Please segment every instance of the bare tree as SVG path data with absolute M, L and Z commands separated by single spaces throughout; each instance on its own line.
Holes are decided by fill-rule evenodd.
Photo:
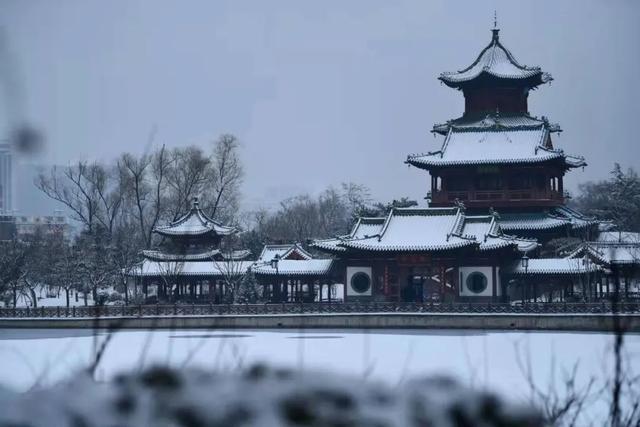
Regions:
M 211 195 L 212 205 L 210 208 L 211 216 L 214 218 L 233 216 L 237 210 L 240 186 L 242 182 L 244 172 L 238 154 L 239 143 L 235 136 L 228 134 L 222 134 L 215 143 L 211 160 Z
M 166 179 L 171 192 L 171 202 L 168 208 L 171 216 L 171 220 L 175 220 L 183 213 L 190 209 L 193 198 L 201 194 L 206 184 L 210 181 L 211 173 L 211 161 L 199 147 L 190 146 L 182 149 L 175 149 L 170 152 L 171 166 L 167 171 Z
M 180 285 L 180 278 L 184 270 L 185 262 L 180 260 L 174 260 L 170 261 L 158 261 L 156 264 L 158 268 L 158 271 L 168 295 L 170 296 L 170 300 L 174 300 L 175 293 L 174 288 Z
M 40 174 L 35 185 L 49 197 L 61 203 L 71 210 L 75 219 L 82 223 L 90 233 L 92 232 L 97 221 L 99 205 L 99 197 L 92 183 L 93 179 L 89 178 L 94 168 L 85 161 L 79 161 L 77 164 L 66 167 L 61 170 L 54 166 L 48 175 Z
M 26 244 L 15 239 L 0 242 L 0 289 L 4 295 L 10 291 L 13 307 L 16 307 L 20 290 L 21 281 L 25 274 L 26 265 L 28 256 L 28 248 Z
M 213 270 L 221 276 L 225 289 L 224 295 L 226 302 L 231 303 L 238 302 L 239 291 L 242 285 L 245 281 L 245 277 L 248 272 L 247 270 L 248 262 L 237 258 L 234 250 L 228 248 L 223 251 L 223 260 L 217 261 L 212 258 Z

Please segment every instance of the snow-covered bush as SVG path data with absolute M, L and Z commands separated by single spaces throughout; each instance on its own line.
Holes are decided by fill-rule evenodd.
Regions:
M 124 301 L 124 296 L 118 292 L 113 292 L 108 295 L 108 302 L 112 303 L 118 301 Z
M 214 373 L 195 370 L 176 370 L 160 367 L 118 377 L 110 382 L 97 383 L 84 375 L 52 388 L 19 394 L 0 390 L 0 426 L 58 427 L 77 426 L 105 427 L 118 426 L 178 426 L 191 427 L 218 426 L 222 427 L 245 426 L 381 426 L 393 427 L 408 426 L 452 427 L 457 426 L 505 426 L 536 427 L 545 425 L 540 415 L 531 409 L 514 405 L 495 395 L 469 389 L 448 378 L 438 377 L 411 381 L 393 388 L 359 378 L 311 371 L 300 372 L 286 369 L 273 369 L 258 365 L 243 372 L 229 373 Z

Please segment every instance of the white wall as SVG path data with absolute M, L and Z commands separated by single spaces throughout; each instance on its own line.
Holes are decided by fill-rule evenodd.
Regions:
M 490 297 L 494 296 L 492 287 L 493 273 L 491 266 L 467 266 L 459 268 L 460 278 L 461 279 L 459 288 L 460 292 L 460 296 L 469 297 Z M 468 276 L 476 271 L 484 274 L 487 279 L 487 287 L 482 293 L 475 293 L 468 289 L 466 282 Z M 497 296 L 500 296 L 500 283 L 499 268 L 496 268 L 496 286 Z

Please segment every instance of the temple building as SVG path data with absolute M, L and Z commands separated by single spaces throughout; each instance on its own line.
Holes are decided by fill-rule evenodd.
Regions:
M 442 73 L 438 78 L 443 84 L 462 93 L 465 101 L 463 116 L 434 126 L 432 132 L 442 137 L 438 149 L 421 154 L 409 155 L 405 163 L 430 173 L 427 208 L 393 209 L 385 218 L 361 218 L 348 235 L 313 242 L 315 247 L 335 256 L 333 274 L 345 284 L 345 299 L 349 301 L 370 300 L 418 302 L 433 301 L 539 301 L 542 296 L 554 301 L 568 300 L 577 289 L 583 299 L 607 295 L 602 288 L 618 257 L 630 257 L 620 243 L 607 243 L 619 247 L 612 259 L 594 250 L 602 245 L 587 244 L 567 258 L 539 258 L 543 246 L 553 239 L 572 237 L 586 242 L 599 240 L 601 230 L 610 226 L 565 206 L 564 175 L 572 169 L 586 167 L 584 157 L 568 154 L 556 146 L 556 136 L 562 131 L 559 125 L 529 113 L 529 94 L 553 79 L 540 68 L 521 65 L 501 42 L 498 28 L 493 28 L 490 41 L 471 65 L 459 71 Z M 640 259 L 636 258 L 623 269 L 627 277 L 636 274 Z
M 506 293 L 506 282 L 502 280 L 501 269 L 510 262 L 537 248 L 538 244 L 535 239 L 525 239 L 507 235 L 500 230 L 497 214 L 483 215 L 468 214 L 463 206 L 444 208 L 395 208 L 384 218 L 361 218 L 355 225 L 350 234 L 333 239 L 318 240 L 313 244 L 316 248 L 336 255 L 336 271 L 342 272 L 341 278 L 345 284 L 345 299 L 350 300 L 368 300 L 418 302 L 460 299 L 487 300 L 500 300 Z
M 232 227 L 223 225 L 209 217 L 199 206 L 198 200 L 194 199 L 193 205 L 189 212 L 169 224 L 156 227 L 153 231 L 163 238 L 159 249 L 142 251 L 143 262 L 130 272 L 131 285 L 139 290 L 147 302 L 159 301 L 168 302 L 185 301 L 189 302 L 228 303 L 234 301 L 233 294 L 248 275 L 253 274 L 260 291 L 260 296 L 264 301 L 276 303 L 290 302 L 339 301 L 343 297 L 337 295 L 331 274 L 333 259 L 316 259 L 299 244 L 265 245 L 257 260 L 249 260 L 251 253 L 247 250 L 225 250 L 224 239 L 228 239 L 239 231 Z
M 199 300 L 218 303 L 225 302 L 228 292 L 228 282 L 247 273 L 253 262 L 246 259 L 251 255 L 249 250 L 224 251 L 221 246 L 222 240 L 237 232 L 236 228 L 223 225 L 207 216 L 200 207 L 196 197 L 189 212 L 167 225 L 155 227 L 154 232 L 164 238 L 160 249 L 143 251 L 143 260 L 140 266 L 129 274 L 134 280 L 134 286 L 139 286 L 147 300 L 152 296 L 164 301 L 191 300 Z
M 260 255 L 252 268 L 258 283 L 263 290 L 263 297 L 265 301 L 277 303 L 292 302 L 328 302 L 342 300 L 342 286 L 334 283 L 333 272 L 334 262 L 331 258 L 317 259 L 297 242 L 292 244 L 265 245 Z
M 536 237 L 543 243 L 555 237 L 573 236 L 587 238 L 596 237 L 598 222 L 566 207 L 563 181 L 564 175 L 572 169 L 586 166 L 585 158 L 567 154 L 553 143 L 562 130 L 559 125 L 551 122 L 544 116 L 538 118 L 529 114 L 529 94 L 542 85 L 552 81 L 552 76 L 539 68 L 521 65 L 499 40 L 499 29 L 493 28 L 490 42 L 471 65 L 459 71 L 442 73 L 438 79 L 447 86 L 461 91 L 466 102 L 463 116 L 434 126 L 432 132 L 443 137 L 440 148 L 423 154 L 408 156 L 406 163 L 429 172 L 431 179 L 427 197 L 431 207 L 451 206 L 457 201 L 462 202 L 470 211 L 487 213 L 492 208 L 500 212 L 500 224 L 503 231 L 525 237 Z

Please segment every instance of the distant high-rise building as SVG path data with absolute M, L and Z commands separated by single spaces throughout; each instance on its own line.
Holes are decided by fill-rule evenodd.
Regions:
M 10 145 L 3 142 L 0 146 L 0 213 L 10 213 L 13 208 L 12 197 L 13 199 L 13 181 L 12 176 L 13 172 L 12 163 L 12 154 Z

